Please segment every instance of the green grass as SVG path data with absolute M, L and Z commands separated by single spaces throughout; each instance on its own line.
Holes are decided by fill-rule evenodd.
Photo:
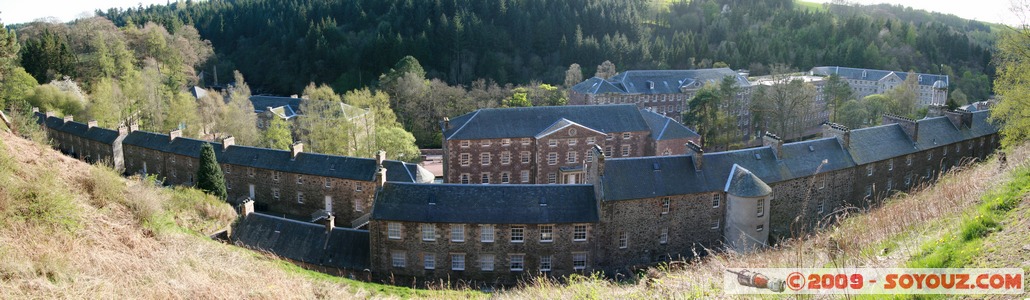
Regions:
M 812 11 L 824 11 L 827 9 L 822 5 L 824 4 L 819 3 L 800 1 L 795 1 L 795 5 L 800 9 L 806 9 Z
M 279 260 L 275 262 L 278 267 L 287 272 L 297 274 L 313 280 L 334 283 L 340 283 L 357 288 L 378 296 L 393 296 L 405 299 L 414 298 L 453 299 L 479 299 L 486 298 L 490 295 L 479 291 L 467 289 L 461 290 L 452 289 L 440 290 L 433 290 L 419 289 L 354 280 L 347 278 L 334 276 L 306 269 L 283 260 Z
M 1009 211 L 1013 210 L 1030 190 L 1030 168 L 1022 167 L 1013 171 L 1014 177 L 1003 186 L 990 192 L 982 197 L 983 202 L 976 207 L 975 211 L 963 217 L 958 226 L 959 231 L 945 236 L 935 241 L 924 243 L 921 247 L 921 251 L 909 261 L 909 267 L 920 268 L 961 268 L 970 264 L 982 251 L 983 239 L 992 233 L 1001 230 L 1001 221 L 1005 219 Z

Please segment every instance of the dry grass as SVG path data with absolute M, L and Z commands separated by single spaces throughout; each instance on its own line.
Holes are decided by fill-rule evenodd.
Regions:
M 566 285 L 547 280 L 532 282 L 523 287 L 502 293 L 499 298 L 559 298 L 563 299 L 598 298 L 713 298 L 728 297 L 721 293 L 725 269 L 792 267 L 820 268 L 847 267 L 905 267 L 910 258 L 919 253 L 921 244 L 938 238 L 953 229 L 958 231 L 958 220 L 980 203 L 982 195 L 1011 178 L 1009 170 L 1029 164 L 1030 146 L 1025 145 L 1011 151 L 1008 158 L 1009 164 L 1002 169 L 995 159 L 946 174 L 938 183 L 909 195 L 898 195 L 886 201 L 882 206 L 858 215 L 854 215 L 829 229 L 798 239 L 787 241 L 777 247 L 751 254 L 723 253 L 715 254 L 701 260 L 688 263 L 686 270 L 671 271 L 661 267 L 649 270 L 635 283 L 615 284 L 598 278 L 575 280 Z M 1011 267 L 983 265 L 982 267 Z
M 121 299 L 128 298 L 193 299 L 256 298 L 292 299 L 299 298 L 336 298 L 340 299 L 397 297 L 347 280 L 311 274 L 272 258 L 243 249 L 209 240 L 204 234 L 224 226 L 236 216 L 227 205 L 189 189 L 161 189 L 139 180 L 123 179 L 108 169 L 94 167 L 64 156 L 42 145 L 0 131 L 0 299 L 49 298 Z

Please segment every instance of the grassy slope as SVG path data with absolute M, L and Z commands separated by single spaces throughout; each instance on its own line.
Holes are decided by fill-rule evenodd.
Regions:
M 1009 165 L 1002 169 L 994 159 L 946 176 L 937 184 L 910 195 L 900 195 L 888 200 L 882 207 L 843 220 L 839 225 L 804 238 L 788 242 L 776 248 L 748 255 L 722 253 L 693 263 L 685 270 L 670 271 L 660 268 L 650 271 L 635 283 L 614 284 L 598 279 L 583 278 L 568 285 L 560 285 L 554 282 L 542 281 L 502 294 L 502 298 L 606 298 L 612 294 L 620 298 L 704 298 L 721 297 L 722 273 L 728 268 L 801 267 L 895 267 L 920 266 L 924 257 L 956 254 L 970 246 L 935 248 L 937 242 L 967 231 L 979 232 L 980 236 L 972 248 L 976 252 L 961 254 L 950 267 L 1020 267 L 1030 271 L 1030 236 L 1026 235 L 1030 227 L 1030 166 L 1030 146 L 1023 146 L 1009 153 Z M 985 213 L 985 209 L 994 211 L 997 224 L 986 230 L 972 230 Z M 1008 203 L 1010 210 L 996 210 L 999 203 Z M 1020 298 L 1030 297 L 1025 293 Z
M 404 298 L 408 297 L 463 298 L 480 295 L 469 291 L 426 291 L 358 282 L 307 271 L 277 259 L 207 239 L 206 234 L 223 227 L 235 217 L 230 207 L 222 202 L 191 189 L 167 189 L 155 187 L 141 180 L 123 179 L 109 169 L 92 166 L 64 156 L 40 144 L 19 138 L 0 130 L 0 299 L 21 298 L 90 298 L 111 299 L 134 298 L 184 298 L 197 299 L 220 298 Z

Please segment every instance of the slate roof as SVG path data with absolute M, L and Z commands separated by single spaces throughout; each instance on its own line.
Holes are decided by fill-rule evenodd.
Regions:
M 693 139 L 698 139 L 701 137 L 697 133 L 672 119 L 649 110 L 641 110 L 641 114 L 651 131 L 651 135 L 654 140 Z
M 113 144 L 118 137 L 118 132 L 114 130 L 95 126 L 90 129 L 87 124 L 72 121 L 70 122 L 64 122 L 63 118 L 53 117 L 48 117 L 44 124 L 51 129 L 87 139 L 100 142 L 106 144 Z M 45 114 L 41 116 L 45 118 Z
M 734 76 L 739 86 L 749 86 L 750 84 L 745 77 L 728 68 L 716 68 L 712 69 L 676 70 L 628 70 L 618 74 L 607 80 L 595 77 L 586 80 L 572 87 L 573 91 L 584 94 L 603 94 L 607 93 L 626 94 L 668 94 L 681 93 L 681 87 L 697 88 L 707 83 L 717 83 L 727 76 Z
M 571 90 L 584 94 L 594 94 L 617 93 L 624 93 L 625 91 L 614 85 L 610 82 L 598 77 L 593 77 L 573 86 Z
M 734 165 L 727 181 L 727 183 L 723 191 L 735 196 L 742 197 L 763 197 L 769 195 L 772 191 L 768 185 L 752 173 L 738 165 Z
M 821 173 L 854 167 L 856 165 L 847 149 L 843 148 L 841 144 L 833 137 L 784 144 L 781 148 L 780 160 L 783 166 L 789 172 L 783 179 L 785 180 L 808 176 L 815 174 L 817 169 Z M 826 164 L 823 164 L 823 160 L 826 160 Z
M 591 185 L 479 185 L 388 183 L 377 194 L 372 213 L 371 219 L 397 221 L 435 223 L 510 224 L 587 223 L 598 222 L 598 208 Z
M 251 96 L 249 99 L 252 103 L 256 112 L 263 112 L 269 107 L 275 108 L 287 106 L 294 112 L 300 114 L 300 104 L 302 99 L 298 98 L 274 96 L 260 96 Z
M 377 167 L 374 159 L 301 152 L 294 160 L 290 151 L 234 145 L 223 151 L 221 144 L 180 137 L 170 143 L 167 135 L 141 131 L 132 131 L 122 143 L 150 149 L 192 157 L 199 157 L 200 146 L 204 143 L 212 144 L 219 162 L 285 172 L 364 181 L 373 181 Z M 386 159 L 384 166 L 387 170 L 387 181 L 406 182 L 431 182 L 433 178 L 422 178 L 418 165 Z
M 832 74 L 837 74 L 844 78 L 856 80 L 862 80 L 877 81 L 893 73 L 897 75 L 902 80 L 907 79 L 907 72 L 901 71 L 893 71 L 870 69 L 853 68 L 833 66 L 821 66 L 812 68 L 810 72 L 814 75 L 828 76 Z M 916 73 L 916 75 L 922 75 L 918 80 L 919 85 L 933 86 L 936 84 L 946 87 L 950 81 L 947 75 L 928 74 L 922 73 Z M 941 84 L 936 82 L 941 80 Z
M 704 172 L 696 172 L 691 156 L 657 156 L 637 158 L 606 159 L 604 178 L 601 182 L 601 186 L 605 200 L 635 199 L 708 192 L 717 188 L 708 187 Z
M 480 109 L 450 120 L 450 129 L 445 130 L 443 134 L 446 140 L 454 140 L 533 137 L 547 129 L 563 118 L 601 132 L 625 132 L 646 131 L 650 130 L 637 108 L 631 104 L 614 105 L 547 106 L 541 107 L 497 108 Z
M 913 153 L 918 151 L 914 143 L 898 124 L 884 125 L 852 130 L 850 132 L 850 145 L 849 150 L 856 165 L 860 165 L 906 155 Z
M 232 232 L 231 239 L 234 243 L 258 250 L 270 252 L 278 256 L 297 261 L 330 267 L 357 270 L 369 268 L 370 250 L 368 231 L 336 227 L 327 234 L 324 225 L 304 222 L 257 213 L 251 213 L 239 221 Z

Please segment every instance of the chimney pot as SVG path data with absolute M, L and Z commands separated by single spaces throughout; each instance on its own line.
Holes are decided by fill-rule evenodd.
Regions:
M 386 157 L 386 153 L 384 150 L 381 150 L 377 151 L 375 156 L 376 164 L 377 166 L 382 167 L 385 159 Z
M 250 214 L 254 212 L 254 202 L 251 198 L 246 198 L 240 205 L 240 215 L 241 217 L 245 217 Z

